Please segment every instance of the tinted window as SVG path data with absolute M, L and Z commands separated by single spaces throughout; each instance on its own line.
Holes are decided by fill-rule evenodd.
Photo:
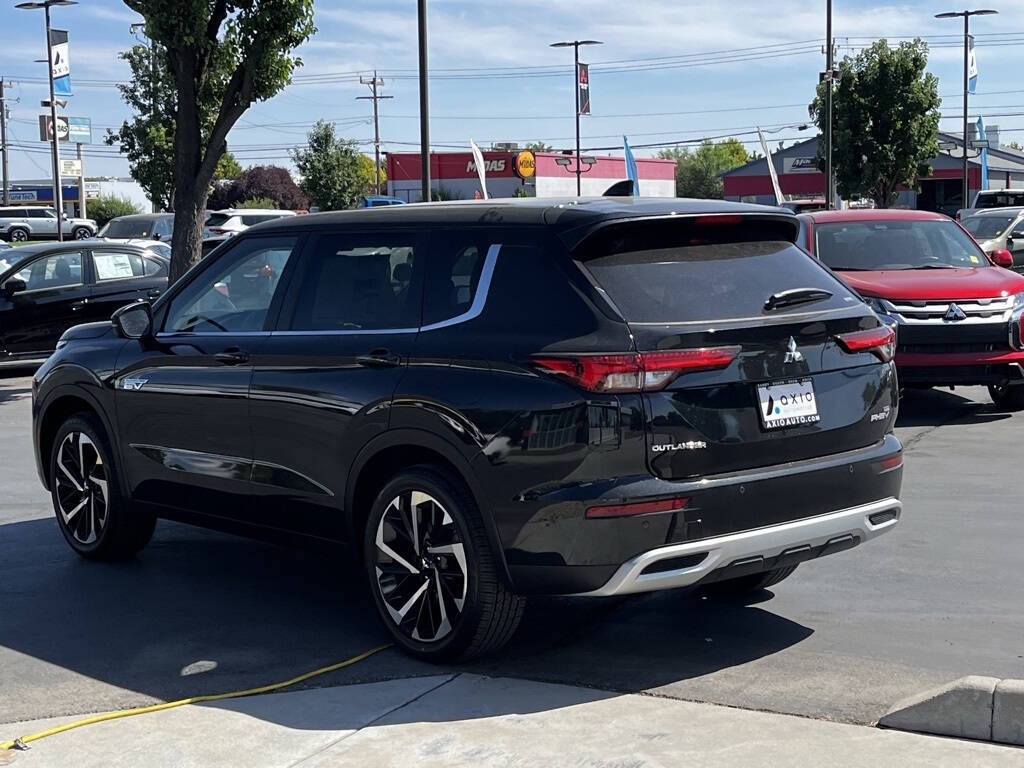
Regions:
M 837 270 L 888 270 L 987 266 L 989 262 L 971 237 L 953 221 L 869 221 L 821 224 L 815 228 L 816 255 L 830 267 Z
M 218 260 L 213 267 L 202 272 L 172 301 L 164 326 L 165 331 L 182 332 L 205 332 L 259 331 L 263 329 L 267 313 L 282 275 L 296 249 L 297 237 L 276 237 L 272 238 L 253 238 L 242 241 Z
M 93 265 L 97 282 L 112 280 L 127 279 L 144 276 L 143 259 L 137 254 L 118 251 L 109 251 L 93 250 Z
M 17 272 L 15 276 L 26 282 L 26 290 L 40 290 L 82 284 L 82 254 L 78 252 L 56 254 L 38 259 Z
M 121 218 L 111 220 L 99 233 L 99 237 L 106 237 L 122 239 L 129 239 L 133 238 L 146 239 L 150 238 L 154 231 L 154 221 L 150 219 Z
M 762 316 L 766 299 L 775 292 L 798 287 L 821 287 L 835 294 L 832 299 L 815 303 L 814 310 L 820 310 L 842 305 L 842 298 L 849 294 L 806 254 L 791 243 L 779 241 L 753 241 L 708 245 L 693 245 L 616 253 L 586 261 L 586 267 L 609 295 L 627 320 L 634 322 L 681 322 Z
M 1019 206 L 1024 205 L 1024 193 L 1019 192 L 1011 193 L 1001 191 L 997 192 L 990 192 L 980 193 L 976 202 L 976 207 L 981 208 L 989 208 Z
M 20 212 L 16 209 L 0 209 L 0 218 L 21 218 L 24 214 Z
M 145 276 L 157 276 L 164 275 L 168 272 L 164 263 L 154 258 L 143 258 L 143 265 Z M 170 254 L 168 253 L 166 258 L 170 259 Z
M 468 311 L 474 299 L 490 244 L 486 239 L 472 234 L 435 233 L 432 237 L 426 278 L 423 321 L 424 325 L 451 319 Z
M 1000 237 L 1018 217 L 1015 215 L 981 215 L 965 217 L 961 222 L 964 228 L 977 239 L 984 240 Z
M 223 225 L 234 217 L 232 215 L 217 213 L 213 213 L 206 221 L 204 226 L 211 227 L 215 227 Z
M 361 330 L 415 327 L 419 325 L 421 304 L 419 292 L 412 287 L 415 254 L 414 237 L 410 235 L 324 235 L 317 238 L 311 250 L 311 256 L 299 283 L 288 328 L 295 330 Z

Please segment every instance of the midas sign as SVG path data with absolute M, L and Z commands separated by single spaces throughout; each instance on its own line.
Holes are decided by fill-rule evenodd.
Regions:
M 516 173 L 521 179 L 525 179 L 533 177 L 536 171 L 536 160 L 533 152 L 529 150 L 523 150 L 516 156 L 514 169 Z
M 506 165 L 506 159 L 501 159 L 499 160 L 484 160 L 485 169 L 484 167 L 485 172 L 501 172 L 505 171 Z M 471 159 L 467 164 L 466 173 L 477 173 L 476 163 Z

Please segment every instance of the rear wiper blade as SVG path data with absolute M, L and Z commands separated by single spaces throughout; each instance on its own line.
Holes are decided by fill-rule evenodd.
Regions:
M 764 310 L 769 311 L 785 307 L 825 300 L 833 296 L 832 292 L 818 288 L 796 288 L 774 293 L 764 301 Z

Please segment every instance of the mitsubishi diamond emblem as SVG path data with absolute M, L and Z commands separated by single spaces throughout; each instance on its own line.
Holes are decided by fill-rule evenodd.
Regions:
M 951 303 L 947 311 L 944 316 L 944 320 L 950 322 L 956 322 L 964 320 L 968 317 L 961 308 L 955 303 Z
M 795 363 L 804 361 L 804 356 L 799 350 L 794 338 L 791 336 L 789 340 L 784 358 L 784 363 Z

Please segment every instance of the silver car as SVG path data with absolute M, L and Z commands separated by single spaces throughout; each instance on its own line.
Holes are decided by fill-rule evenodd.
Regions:
M 1013 270 L 1024 271 L 1024 207 L 1005 207 L 980 210 L 964 217 L 961 223 L 987 254 L 993 254 L 996 250 L 1004 249 L 1010 252 L 1014 261 Z
M 59 218 L 57 213 L 52 207 L 42 206 L 17 206 L 0 208 L 0 237 L 11 242 L 25 242 L 31 240 L 58 239 L 58 225 L 60 221 L 62 233 L 66 238 L 80 240 L 95 236 L 97 229 L 96 221 L 89 219 L 71 218 L 66 216 Z

